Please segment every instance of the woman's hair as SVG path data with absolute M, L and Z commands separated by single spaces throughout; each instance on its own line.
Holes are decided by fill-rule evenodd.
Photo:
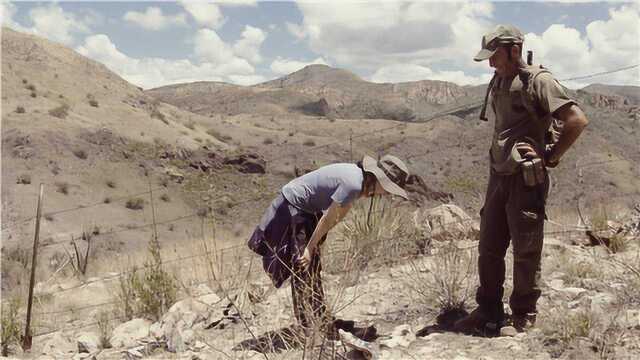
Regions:
M 364 170 L 362 161 L 359 161 L 355 164 L 362 170 L 363 174 L 363 181 L 362 192 L 366 193 L 375 186 L 377 180 L 376 176 L 372 173 Z

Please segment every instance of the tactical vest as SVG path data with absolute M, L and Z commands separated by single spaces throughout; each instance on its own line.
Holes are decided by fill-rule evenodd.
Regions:
M 551 72 L 540 65 L 530 65 L 520 69 L 518 76 L 514 81 L 520 81 L 513 85 L 515 93 L 519 91 L 520 103 L 529 115 L 525 120 L 512 125 L 509 130 L 502 133 L 502 138 L 497 134 L 498 139 L 494 139 L 494 142 L 498 141 L 505 151 L 510 151 L 509 161 L 496 164 L 492 157 L 492 165 L 497 172 L 507 174 L 514 173 L 519 170 L 519 164 L 524 161 L 515 148 L 515 143 L 523 141 L 532 145 L 542 158 L 545 150 L 557 141 L 561 128 L 557 120 L 553 118 L 551 114 L 546 114 L 539 105 L 532 85 L 537 76 L 543 73 Z M 495 73 L 488 86 L 480 116 L 481 120 L 487 121 L 486 114 L 486 108 L 497 77 Z

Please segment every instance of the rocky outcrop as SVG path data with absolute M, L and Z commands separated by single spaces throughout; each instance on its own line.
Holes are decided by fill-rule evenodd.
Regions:
M 424 237 L 434 240 L 458 240 L 466 238 L 475 238 L 479 232 L 479 223 L 473 219 L 460 208 L 458 206 L 450 204 L 445 204 L 434 208 L 425 210 L 419 209 L 414 212 L 414 224 L 421 232 Z

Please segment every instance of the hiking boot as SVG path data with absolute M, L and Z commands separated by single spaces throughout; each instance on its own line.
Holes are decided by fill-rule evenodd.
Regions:
M 503 321 L 499 321 L 492 319 L 487 316 L 477 308 L 464 318 L 463 318 L 455 322 L 452 329 L 454 332 L 458 332 L 470 335 L 493 336 L 497 336 L 503 324 Z
M 519 332 L 525 332 L 529 329 L 535 326 L 536 318 L 536 313 L 528 313 L 524 314 L 513 314 L 510 316 L 509 323 Z

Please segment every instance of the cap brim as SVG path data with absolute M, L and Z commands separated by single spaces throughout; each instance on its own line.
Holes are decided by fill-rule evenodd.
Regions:
M 483 61 L 488 59 L 495 53 L 497 49 L 492 51 L 487 49 L 482 48 L 474 58 L 474 60 L 478 62 Z
M 380 183 L 384 190 L 393 195 L 400 196 L 406 200 L 410 200 L 409 199 L 407 192 L 388 178 L 384 171 L 378 167 L 377 162 L 375 159 L 369 156 L 365 155 L 363 159 L 363 166 L 364 170 L 373 173 L 376 177 Z

